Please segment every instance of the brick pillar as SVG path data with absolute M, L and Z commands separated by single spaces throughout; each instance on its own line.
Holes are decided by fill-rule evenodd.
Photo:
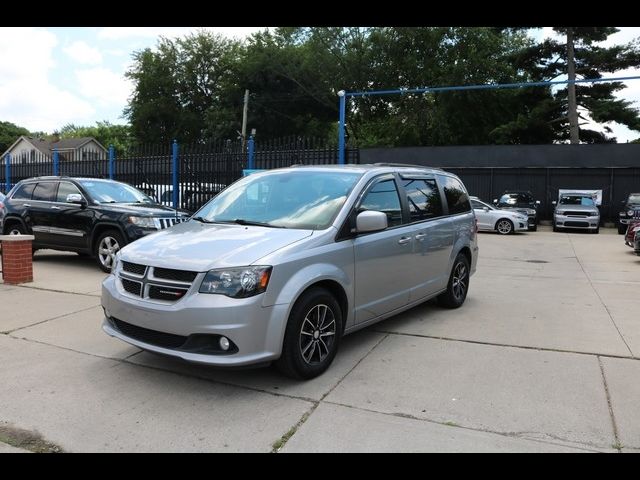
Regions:
M 0 235 L 0 241 L 2 245 L 2 277 L 5 283 L 10 284 L 19 284 L 33 281 L 32 254 L 32 242 L 34 239 L 34 235 Z

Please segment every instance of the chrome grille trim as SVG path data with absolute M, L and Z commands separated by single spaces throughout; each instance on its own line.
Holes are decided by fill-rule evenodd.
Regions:
M 154 302 L 158 302 L 166 304 L 173 304 L 185 297 L 198 278 L 201 273 L 198 272 L 168 269 L 159 267 L 154 267 L 123 261 L 122 267 L 119 271 L 118 275 L 122 289 L 130 296 Z M 193 280 L 188 282 L 169 278 L 156 277 L 155 272 L 156 268 L 164 275 L 167 276 L 174 272 L 176 276 L 188 277 L 192 276 Z M 132 269 L 139 271 L 144 268 L 144 274 L 141 275 L 131 272 Z M 125 264 L 130 269 L 125 271 Z M 176 292 L 175 299 L 171 292 Z M 166 292 L 160 291 L 166 288 Z

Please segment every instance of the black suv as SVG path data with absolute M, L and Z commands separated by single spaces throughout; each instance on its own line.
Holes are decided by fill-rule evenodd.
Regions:
M 530 191 L 517 191 L 507 190 L 501 195 L 499 199 L 494 199 L 493 204 L 501 209 L 510 210 L 514 210 L 528 216 L 528 230 L 536 232 L 538 223 L 537 209 L 541 201 L 535 200 Z
M 109 273 L 115 254 L 121 247 L 143 236 L 171 226 L 190 218 L 186 214 L 164 206 L 128 184 L 114 181 L 94 178 L 40 177 L 21 181 L 12 188 L 4 201 L 4 215 L 0 220 L 0 231 L 5 234 L 31 234 L 35 236 L 34 249 L 43 248 L 70 251 L 93 256 L 102 270 Z
M 619 213 L 618 232 L 620 234 L 624 234 L 631 219 L 633 218 L 637 218 L 638 210 L 640 210 L 640 193 L 630 193 L 625 200 L 622 201 L 623 207 Z

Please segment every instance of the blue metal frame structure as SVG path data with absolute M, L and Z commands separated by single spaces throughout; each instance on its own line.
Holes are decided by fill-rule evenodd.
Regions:
M 339 164 L 345 164 L 345 131 L 346 101 L 347 97 L 360 97 L 378 95 L 424 93 L 450 91 L 493 89 L 507 89 L 529 87 L 558 85 L 559 84 L 608 82 L 640 79 L 640 76 L 629 76 L 625 77 L 584 79 L 557 81 L 523 82 L 518 83 L 496 84 L 488 84 L 461 86 L 443 87 L 429 87 L 409 89 L 404 88 L 389 90 L 383 90 L 359 92 L 347 92 L 343 90 L 338 92 L 339 100 L 339 119 L 338 132 Z

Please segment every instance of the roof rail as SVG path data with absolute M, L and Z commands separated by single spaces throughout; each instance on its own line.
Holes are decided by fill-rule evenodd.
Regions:
M 397 163 L 387 162 L 377 162 L 379 163 L 375 163 L 372 165 L 379 166 L 384 166 L 391 167 L 395 166 L 402 167 L 408 167 L 429 168 L 433 168 L 424 165 L 410 164 Z

